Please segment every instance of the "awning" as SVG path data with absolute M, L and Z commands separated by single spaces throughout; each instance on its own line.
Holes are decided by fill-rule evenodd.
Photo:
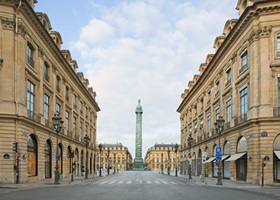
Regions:
M 280 151 L 274 151 L 274 152 L 278 158 L 279 160 L 280 158 Z
M 216 159 L 216 157 L 213 157 L 209 158 L 209 159 L 205 161 L 205 163 L 209 163 Z
M 226 155 L 222 156 L 221 162 L 222 161 L 229 157 L 229 155 Z M 217 160 L 213 161 L 216 162 L 216 161 Z
M 244 152 L 242 153 L 238 153 L 233 155 L 229 158 L 226 160 L 224 161 L 234 161 L 240 158 L 248 152 Z

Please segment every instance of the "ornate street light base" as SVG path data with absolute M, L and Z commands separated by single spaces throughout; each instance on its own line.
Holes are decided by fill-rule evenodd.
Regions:
M 221 174 L 221 169 L 219 165 L 218 170 L 217 176 L 218 174 L 217 179 L 217 184 L 215 185 L 223 185 L 222 182 L 222 177 L 221 176 L 222 172 Z M 220 166 L 220 163 L 219 164 Z
M 55 180 L 54 184 L 60 184 L 59 179 L 60 179 L 59 174 L 58 168 L 56 166 L 55 175 Z

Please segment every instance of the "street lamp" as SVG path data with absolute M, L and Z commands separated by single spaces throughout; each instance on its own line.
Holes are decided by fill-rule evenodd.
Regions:
M 60 184 L 59 179 L 58 162 L 59 155 L 58 154 L 58 133 L 61 131 L 63 122 L 61 119 L 63 119 L 57 114 L 56 113 L 52 119 L 52 123 L 56 132 L 57 136 L 57 141 L 56 154 L 56 158 L 55 175 L 55 180 L 54 184 Z
M 191 152 L 191 145 L 193 141 L 193 139 L 191 135 L 191 133 L 188 138 L 189 152 L 190 150 L 189 161 L 189 168 L 188 166 L 189 179 L 192 179 L 191 170 L 192 172 L 191 167 L 191 157 L 192 159 Z
M 220 147 L 220 136 L 223 130 L 224 125 L 225 121 L 222 116 L 219 116 L 219 117 L 214 124 L 216 131 L 219 137 L 219 149 Z M 218 167 L 218 174 L 217 181 L 217 185 L 222 185 L 221 169 L 221 160 L 215 160 L 217 161 L 216 163 Z M 217 152 L 216 153 L 217 155 Z
M 86 166 L 85 179 L 88 179 L 88 147 L 90 139 L 90 137 L 86 134 L 84 138 L 84 139 L 86 146 Z
M 163 154 L 161 154 L 161 172 L 163 175 Z
M 101 178 L 101 158 L 102 146 L 100 142 L 99 146 L 99 150 L 100 154 L 99 158 L 100 156 L 99 169 L 99 175 Z
M 177 172 L 178 174 L 177 169 L 177 153 L 178 149 L 178 145 L 176 142 L 175 147 L 175 152 L 174 150 L 175 154 L 175 157 L 176 155 L 175 160 L 175 176 L 178 176 Z
M 115 175 L 115 171 L 116 159 L 116 153 L 114 153 L 114 172 L 113 172 Z
M 168 157 L 168 165 L 167 170 L 169 176 L 170 174 L 170 153 L 169 146 L 167 151 Z
M 107 151 L 108 153 L 107 158 L 108 162 L 107 173 L 109 176 L 109 169 L 110 171 L 109 167 L 110 169 L 109 164 L 109 159 L 110 151 L 109 146 Z

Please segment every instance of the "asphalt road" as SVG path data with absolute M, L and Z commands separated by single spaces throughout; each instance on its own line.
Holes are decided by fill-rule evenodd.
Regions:
M 138 172 L 130 171 L 128 172 L 121 172 L 117 174 L 93 180 L 88 182 L 84 182 L 78 185 L 56 186 L 55 185 L 28 189 L 11 189 L 0 192 L 0 200 L 51 200 L 226 200 L 244 200 L 280 200 L 279 196 L 272 194 L 268 194 L 262 191 L 255 189 L 246 190 L 242 189 L 231 189 L 207 186 L 195 185 L 191 184 L 185 180 L 171 176 L 163 175 L 153 172 Z

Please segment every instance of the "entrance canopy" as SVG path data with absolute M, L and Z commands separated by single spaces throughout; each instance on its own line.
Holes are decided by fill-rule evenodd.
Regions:
M 280 150 L 278 151 L 274 151 L 274 152 L 278 158 L 279 160 L 280 158 Z
M 224 161 L 234 161 L 240 158 L 248 152 L 244 152 L 242 153 L 237 153 L 233 155 L 229 158 L 226 160 Z
M 205 163 L 209 163 L 215 160 L 216 158 L 217 157 L 213 157 L 209 158 L 209 159 L 205 161 Z

